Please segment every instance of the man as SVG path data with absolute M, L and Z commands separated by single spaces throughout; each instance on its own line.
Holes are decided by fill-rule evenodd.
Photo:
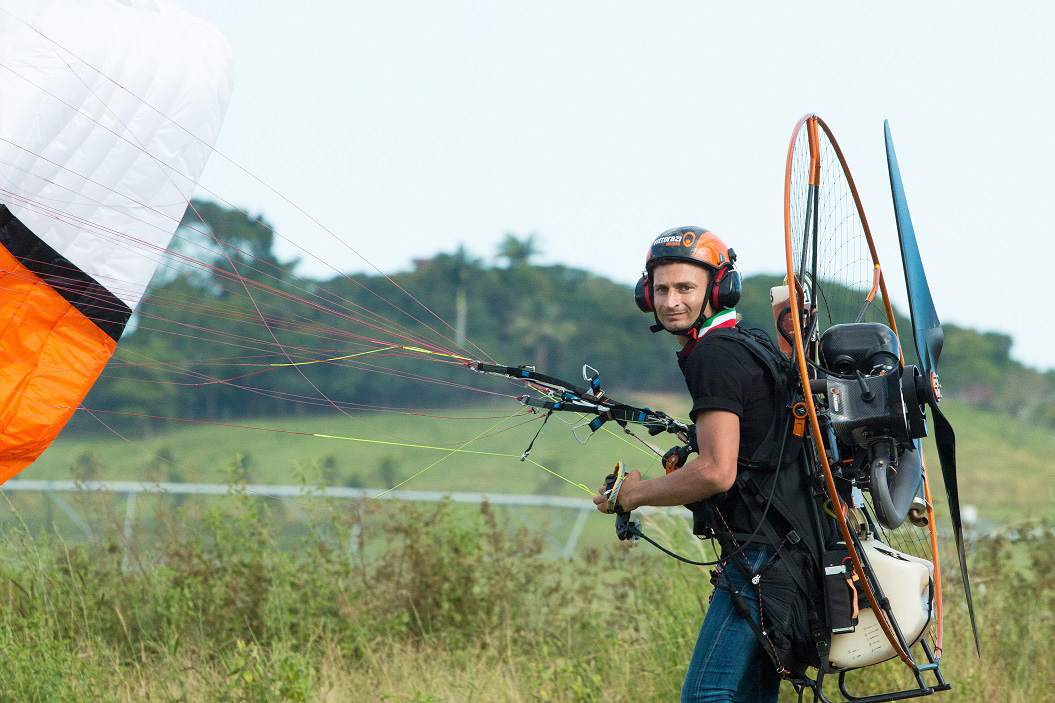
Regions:
M 746 466 L 775 435 L 787 433 L 785 424 L 776 431 L 779 399 L 773 372 L 741 337 L 749 336 L 737 330 L 735 305 L 740 296 L 740 274 L 734 269 L 735 253 L 712 233 L 701 227 L 683 227 L 666 231 L 652 243 L 638 292 L 642 309 L 655 312 L 653 331 L 665 330 L 674 335 L 681 348 L 677 356 L 693 401 L 690 417 L 695 424 L 698 455 L 676 471 L 647 480 L 631 470 L 614 490 L 618 509 L 629 511 L 642 506 L 690 506 L 700 522 L 709 523 L 712 529 L 697 530 L 717 536 L 722 547 L 722 563 L 716 572 L 715 589 L 690 662 L 682 692 L 682 701 L 777 701 L 780 679 L 779 648 L 765 645 L 765 609 L 760 616 L 759 588 L 749 581 L 769 566 L 775 550 L 757 528 L 768 517 L 753 514 L 740 495 L 738 461 Z M 603 513 L 613 504 L 603 487 L 593 501 Z

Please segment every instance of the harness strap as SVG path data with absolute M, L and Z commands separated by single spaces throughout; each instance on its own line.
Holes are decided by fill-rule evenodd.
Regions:
M 755 500 L 745 495 L 743 503 L 746 504 L 756 524 L 760 525 L 763 535 L 777 548 L 774 554 L 773 559 L 786 550 L 786 543 L 796 544 L 801 541 L 801 537 L 794 531 L 789 531 L 786 538 L 782 541 L 771 524 L 762 514 L 762 509 Z M 750 489 L 754 496 L 761 496 L 761 492 L 748 475 L 743 475 L 736 480 L 741 484 L 741 490 Z M 796 568 L 788 568 L 789 572 L 798 587 L 804 595 L 810 592 L 805 582 L 804 577 Z
M 774 645 L 767 634 L 755 620 L 746 599 L 734 586 L 731 579 L 724 569 L 719 569 L 712 572 L 715 587 L 727 591 L 730 596 L 737 614 L 747 622 L 757 640 L 762 644 L 764 650 L 778 672 L 783 676 L 788 672 L 780 661 Z M 752 580 L 751 572 L 747 567 L 738 563 L 736 558 L 726 562 L 727 567 L 730 562 L 744 574 L 748 581 Z M 761 596 L 759 602 L 759 612 L 761 616 Z M 758 590 L 758 584 L 754 583 L 756 590 Z
M 751 573 L 743 566 L 736 564 L 750 581 L 755 584 L 761 594 L 761 578 L 787 551 L 787 544 L 798 544 L 802 538 L 794 531 L 789 531 L 786 538 L 781 540 L 773 527 L 764 517 L 762 509 L 755 498 L 763 498 L 762 492 L 749 476 L 743 475 L 736 480 L 740 486 L 744 504 L 748 507 L 752 517 L 760 527 L 765 540 L 773 545 L 775 549 L 773 556 L 755 573 Z M 789 562 L 787 571 L 795 583 L 802 597 L 807 599 L 806 611 L 808 622 L 822 670 L 827 670 L 829 649 L 820 617 L 813 603 L 808 600 L 810 593 L 803 573 Z M 757 629 L 756 636 L 761 632 L 763 644 L 773 647 L 772 643 L 760 628 L 756 628 L 752 620 L 752 629 Z M 786 671 L 780 662 L 775 661 L 778 671 Z M 737 533 L 726 532 L 725 534 L 737 540 Z M 747 495 L 748 490 L 752 496 Z

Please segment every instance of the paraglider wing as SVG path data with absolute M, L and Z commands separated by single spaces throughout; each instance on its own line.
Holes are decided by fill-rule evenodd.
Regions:
M 0 235 L 0 483 L 38 458 L 76 409 L 110 357 L 182 217 L 218 135 L 233 85 L 233 64 L 229 46 L 211 26 L 160 0 L 0 0 Z

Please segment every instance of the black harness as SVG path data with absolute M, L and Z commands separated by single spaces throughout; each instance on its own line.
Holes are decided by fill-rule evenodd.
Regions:
M 738 477 L 729 492 L 687 506 L 693 513 L 695 535 L 717 540 L 722 549 L 724 563 L 711 574 L 714 586 L 729 591 L 736 611 L 746 618 L 779 672 L 789 679 L 804 673 L 807 666 L 826 666 L 830 637 L 824 603 L 822 580 L 825 546 L 833 540 L 834 529 L 821 510 L 824 492 L 818 482 L 811 477 L 804 454 L 805 408 L 791 363 L 761 331 L 736 327 L 713 330 L 707 336 L 718 335 L 747 351 L 763 367 L 774 388 L 775 411 L 766 436 L 750 456 L 738 456 Z M 756 623 L 743 596 L 733 586 L 727 571 L 736 567 L 759 593 L 763 627 Z M 736 558 L 750 544 L 766 545 L 772 556 L 754 572 L 746 559 Z M 748 534 L 731 530 L 723 514 L 733 509 L 747 515 L 754 530 Z

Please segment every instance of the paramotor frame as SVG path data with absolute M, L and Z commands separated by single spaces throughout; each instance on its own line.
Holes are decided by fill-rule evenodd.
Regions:
M 793 131 L 787 159 L 785 189 L 785 239 L 789 306 L 792 335 L 784 334 L 804 389 L 809 421 L 811 472 L 823 485 L 828 499 L 824 509 L 834 518 L 865 597 L 892 655 L 899 657 L 915 679 L 915 688 L 862 697 L 849 693 L 845 678 L 856 666 L 832 666 L 819 670 L 816 681 L 799 681 L 824 701 L 823 680 L 826 673 L 839 672 L 839 691 L 848 700 L 876 702 L 920 696 L 950 688 L 939 668 L 943 634 L 943 609 L 936 525 L 930 486 L 918 438 L 926 432 L 921 410 L 914 416 L 915 367 L 906 367 L 902 347 L 896 343 L 897 323 L 860 197 L 843 155 L 829 127 L 815 114 L 802 117 Z M 840 400 L 847 386 L 831 368 L 832 361 L 823 357 L 822 333 L 875 329 L 860 327 L 869 318 L 893 331 L 897 359 L 875 375 L 899 379 L 904 373 L 909 381 L 900 384 L 911 421 L 923 426 L 922 432 L 908 430 L 901 439 L 902 458 L 918 452 L 919 482 L 913 489 L 910 523 L 883 520 L 883 506 L 875 504 L 879 487 L 896 468 L 896 443 L 894 466 L 882 465 L 881 475 L 865 471 L 873 447 L 886 444 L 890 439 L 872 428 L 856 428 L 856 443 L 836 434 L 839 406 L 858 390 L 855 386 Z M 933 564 L 933 628 L 925 627 L 914 637 L 903 630 L 880 583 L 863 542 L 873 535 Z M 861 395 L 871 402 L 873 393 L 867 386 L 873 372 L 853 368 Z M 912 653 L 917 642 L 923 654 L 922 661 Z M 924 681 L 924 672 L 930 672 L 935 683 Z M 882 307 L 875 305 L 877 293 L 882 297 Z

